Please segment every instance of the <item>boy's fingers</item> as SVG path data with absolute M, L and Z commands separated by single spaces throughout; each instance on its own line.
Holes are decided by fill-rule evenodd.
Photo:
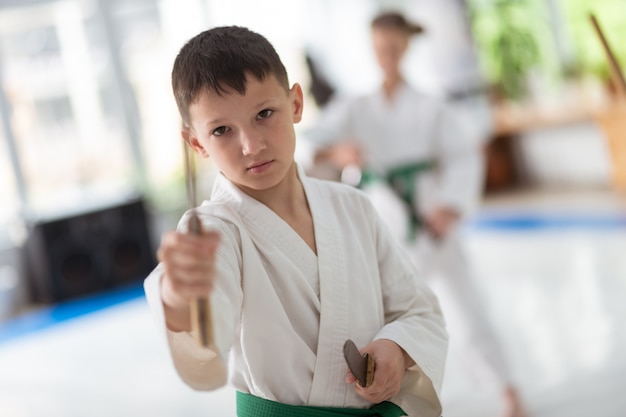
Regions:
M 200 253 L 213 252 L 219 244 L 220 238 L 219 233 L 215 232 L 208 232 L 202 235 L 192 235 L 179 232 L 171 232 L 163 235 L 161 242 L 161 247 L 168 248 L 176 248 L 182 251 L 186 251 L 192 253 Z
M 212 285 L 190 285 L 177 283 L 167 279 L 163 281 L 161 290 L 164 303 L 173 308 L 186 308 L 192 300 L 202 297 L 206 297 L 212 290 Z
M 356 386 L 357 392 L 361 397 L 371 402 L 375 403 L 379 403 L 387 400 L 392 397 L 392 393 L 389 389 L 382 385 L 378 385 L 374 384 L 366 388 L 362 387 L 357 384 Z
M 213 287 L 212 283 L 194 284 L 186 284 L 178 282 L 173 281 L 169 281 L 168 284 L 172 290 L 180 297 L 188 301 L 195 298 L 200 297 L 204 297 L 212 291 Z
M 209 262 L 213 262 L 214 256 L 220 241 L 219 235 L 215 232 L 202 236 L 194 236 L 176 232 L 165 234 L 162 238 L 161 244 L 157 252 L 157 257 L 159 261 L 177 262 L 177 264 L 198 262 L 196 263 Z
M 357 379 L 348 369 L 346 376 L 346 382 L 347 384 L 351 384 L 357 381 Z
M 185 262 L 185 256 L 177 258 L 176 256 L 170 256 L 162 262 L 165 274 L 173 281 L 182 283 L 183 284 L 199 284 L 208 283 L 213 281 L 214 267 L 212 263 L 208 261 L 194 262 Z
M 192 251 L 185 251 L 178 249 L 166 249 L 160 253 L 161 260 L 173 267 L 187 268 L 192 269 L 204 269 L 211 268 L 214 262 L 214 254 L 208 253 L 199 253 Z
M 165 272 L 167 279 L 173 283 L 178 289 L 178 286 L 204 286 L 213 284 L 212 270 L 184 270 L 173 268 L 165 268 Z
M 215 254 L 220 242 L 220 234 L 216 231 L 208 231 L 199 236 L 175 231 L 163 234 L 160 247 L 157 252 L 157 257 L 164 269 L 164 274 L 162 284 L 163 301 L 172 308 L 184 308 L 193 298 L 204 297 L 213 291 L 215 270 Z

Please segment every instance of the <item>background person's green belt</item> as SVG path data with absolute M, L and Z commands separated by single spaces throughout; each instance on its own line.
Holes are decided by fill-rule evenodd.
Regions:
M 382 181 L 386 182 L 399 198 L 406 203 L 409 209 L 410 219 L 408 235 L 409 240 L 414 240 L 417 234 L 418 229 L 422 226 L 422 222 L 418 215 L 417 198 L 417 188 L 416 184 L 418 176 L 433 169 L 435 165 L 433 161 L 422 161 L 413 163 L 401 165 L 391 169 L 383 175 L 370 170 L 364 169 L 361 174 L 361 179 L 358 187 L 362 188 L 377 181 Z

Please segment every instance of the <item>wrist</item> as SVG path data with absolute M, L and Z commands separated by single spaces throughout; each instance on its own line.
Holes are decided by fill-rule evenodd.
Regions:
M 416 364 L 415 362 L 408 354 L 405 350 L 401 348 L 404 360 L 404 368 L 405 370 L 415 365 Z
M 186 331 L 190 331 L 191 327 L 191 321 L 189 303 L 177 295 L 172 289 L 165 273 L 162 277 L 160 291 L 161 301 L 163 308 L 166 325 L 169 330 L 177 332 Z
M 163 301 L 164 314 L 165 318 L 166 326 L 170 331 L 178 332 L 187 331 L 191 331 L 191 320 L 190 315 L 189 308 L 182 309 L 178 308 L 173 308 L 169 306 Z

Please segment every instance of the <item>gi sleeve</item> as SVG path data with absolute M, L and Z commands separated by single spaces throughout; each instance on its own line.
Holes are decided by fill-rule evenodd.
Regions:
M 406 411 L 413 410 L 413 415 L 439 417 L 441 410 L 439 397 L 442 385 L 447 350 L 448 338 L 443 317 L 437 298 L 425 281 L 418 276 L 415 268 L 405 252 L 391 236 L 382 220 L 374 211 L 372 221 L 375 226 L 375 231 L 385 318 L 385 324 L 374 339 L 387 339 L 395 341 L 417 364 L 407 370 L 398 399 L 399 405 Z
M 439 114 L 435 131 L 434 146 L 437 157 L 437 187 L 432 191 L 436 194 L 434 198 L 436 206 L 453 208 L 463 215 L 466 215 L 475 209 L 483 189 L 484 171 L 484 161 L 482 149 L 482 142 L 476 138 L 475 130 L 470 127 L 467 115 L 459 110 L 442 104 Z
M 299 135 L 302 143 L 301 148 L 306 150 L 310 157 L 309 159 L 302 157 L 298 159 L 305 169 L 310 167 L 313 163 L 313 157 L 316 152 L 329 146 L 351 138 L 353 129 L 352 124 L 353 100 L 346 96 L 337 96 L 330 101 L 320 112 L 314 124 L 310 127 L 300 132 Z
M 175 332 L 167 329 L 160 288 L 163 270 L 160 263 L 144 281 L 144 287 L 148 304 L 159 328 L 166 337 L 175 368 L 183 381 L 195 390 L 214 390 L 226 384 L 228 371 L 227 365 L 228 361 L 227 357 L 234 340 L 240 315 L 242 299 L 240 260 L 236 235 L 231 228 L 222 223 L 216 223 L 206 216 L 200 216 L 205 230 L 220 230 L 221 240 L 215 259 L 216 277 L 215 287 L 210 296 L 211 314 L 213 322 L 215 349 L 208 349 L 200 347 L 189 332 Z M 179 230 L 186 230 L 186 214 L 179 224 Z

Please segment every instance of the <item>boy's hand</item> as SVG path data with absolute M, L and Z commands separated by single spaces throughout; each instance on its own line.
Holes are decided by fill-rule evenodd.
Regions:
M 197 298 L 205 297 L 212 291 L 215 277 L 214 265 L 215 253 L 219 244 L 220 237 L 218 232 L 208 231 L 200 235 L 185 234 L 180 232 L 170 232 L 163 235 L 160 247 L 157 252 L 158 260 L 164 265 L 164 273 L 161 283 L 161 296 L 164 306 L 167 324 L 169 329 L 175 331 L 187 331 L 191 330 L 189 307 L 190 302 Z
M 375 369 L 373 383 L 365 388 L 355 383 L 355 389 L 358 395 L 366 400 L 376 404 L 388 400 L 400 391 L 401 384 L 406 369 L 414 364 L 412 360 L 403 349 L 391 340 L 381 339 L 373 342 L 361 349 L 361 354 L 368 353 L 373 357 L 375 364 Z M 346 382 L 351 384 L 357 381 L 352 373 L 348 371 Z

